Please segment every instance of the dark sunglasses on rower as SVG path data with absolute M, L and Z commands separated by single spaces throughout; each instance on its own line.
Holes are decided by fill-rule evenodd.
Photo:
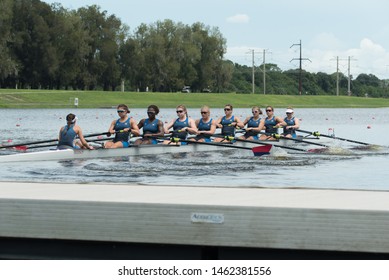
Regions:
M 148 110 L 147 114 L 155 114 L 155 112 L 149 111 Z
M 201 114 L 207 114 L 209 112 L 201 112 Z
M 181 110 L 177 110 L 176 113 L 183 113 L 183 111 Z
M 231 111 L 231 109 L 229 108 L 224 108 L 224 111 Z
M 272 110 L 266 110 L 266 112 L 272 112 Z
M 124 110 L 117 110 L 117 113 L 124 113 L 126 111 Z

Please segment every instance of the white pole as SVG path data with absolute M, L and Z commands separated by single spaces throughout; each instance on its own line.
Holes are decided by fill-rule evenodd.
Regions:
M 255 92 L 255 82 L 254 67 L 254 50 L 252 50 L 252 94 L 256 93 Z
M 265 60 L 265 54 L 266 52 L 264 48 L 263 53 L 263 92 L 265 96 L 266 92 L 266 75 Z
M 339 58 L 337 55 L 337 68 L 336 72 L 337 76 L 336 74 L 337 79 L 336 84 L 336 96 L 339 96 Z
M 348 60 L 348 96 L 351 96 L 351 82 L 350 67 L 350 58 L 351 58 L 349 55 Z

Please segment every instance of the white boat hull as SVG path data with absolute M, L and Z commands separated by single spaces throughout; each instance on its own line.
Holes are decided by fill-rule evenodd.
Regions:
M 81 149 L 75 149 L 55 150 L 24 153 L 0 156 L 0 163 L 15 162 L 38 161 L 56 161 L 65 160 L 88 159 L 101 158 L 134 156 L 149 155 L 153 155 L 169 153 L 203 152 L 227 149 L 235 149 L 232 147 L 225 147 L 218 145 L 191 144 L 178 146 L 179 145 L 164 145 L 150 145 L 132 146 L 128 148 L 108 149 L 87 150 Z

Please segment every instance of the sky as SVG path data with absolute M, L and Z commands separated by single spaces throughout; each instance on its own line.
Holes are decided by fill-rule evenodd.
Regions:
M 130 31 L 134 31 L 141 23 L 150 24 L 168 19 L 190 25 L 197 22 L 201 22 L 210 27 L 217 27 L 227 42 L 227 51 L 224 58 L 243 65 L 253 65 L 258 66 L 265 62 L 275 64 L 283 70 L 295 69 L 299 68 L 300 46 L 302 53 L 302 69 L 313 73 L 322 72 L 330 74 L 336 72 L 338 66 L 339 72 L 347 76 L 349 72 L 355 78 L 361 73 L 374 75 L 381 79 L 389 79 L 389 21 L 388 17 L 389 5 L 389 0 L 362 0 L 356 1 L 342 0 L 189 0 L 48 0 L 42 1 L 50 4 L 57 2 L 61 3 L 64 8 L 73 9 L 94 5 L 98 6 L 109 15 L 113 14 L 130 27 Z

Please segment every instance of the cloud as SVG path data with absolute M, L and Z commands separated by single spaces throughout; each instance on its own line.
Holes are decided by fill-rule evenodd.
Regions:
M 244 14 L 237 14 L 233 16 L 227 18 L 226 21 L 232 23 L 248 23 L 250 19 L 250 17 L 248 15 Z
M 317 34 L 308 44 L 308 48 L 329 49 L 333 50 L 340 49 L 344 49 L 345 47 L 341 40 L 336 37 L 333 33 L 329 33 L 323 32 L 324 33 Z
M 337 63 L 336 59 L 339 59 L 338 63 L 339 71 L 347 76 L 349 66 L 348 61 L 350 56 L 350 73 L 355 77 L 362 73 L 367 74 L 372 74 L 382 79 L 388 77 L 389 53 L 389 51 L 384 49 L 380 44 L 378 44 L 367 38 L 363 38 L 360 42 L 358 47 L 339 51 L 333 48 L 329 49 L 324 48 L 306 49 L 303 55 L 309 57 L 313 62 L 305 64 L 305 70 L 312 72 L 318 72 L 320 71 L 330 73 L 336 72 Z
M 330 34 L 324 34 L 317 37 L 311 42 L 303 43 L 303 58 L 307 58 L 311 61 L 304 60 L 302 64 L 303 69 L 312 73 L 323 72 L 329 74 L 335 73 L 338 67 L 340 73 L 348 75 L 348 57 L 350 57 L 350 74 L 355 78 L 360 74 L 372 74 L 381 79 L 389 79 L 389 51 L 379 44 L 368 38 L 361 39 L 355 48 L 341 48 L 345 44 Z M 280 49 L 269 49 L 266 58 L 266 63 L 271 63 L 275 64 L 283 70 L 297 69 L 299 66 L 299 60 L 291 60 L 299 57 L 299 50 L 297 46 L 296 48 Z M 262 64 L 262 50 L 251 46 L 246 46 L 231 46 L 227 48 L 227 52 L 225 58 L 242 65 L 252 66 L 252 56 L 250 50 L 255 49 L 255 65 L 258 66 Z

